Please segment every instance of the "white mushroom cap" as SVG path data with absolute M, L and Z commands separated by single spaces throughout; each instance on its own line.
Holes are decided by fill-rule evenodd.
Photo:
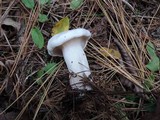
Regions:
M 85 48 L 88 41 L 91 36 L 91 33 L 87 30 L 82 28 L 78 28 L 78 29 L 69 30 L 58 34 L 52 37 L 48 42 L 47 49 L 48 49 L 48 53 L 52 56 L 63 56 L 68 69 L 70 74 L 70 84 L 72 88 L 72 89 L 87 90 L 91 90 L 91 87 L 83 83 L 83 78 L 89 77 L 91 73 L 87 59 L 86 55 L 83 49 Z
M 76 28 L 78 29 L 69 30 L 58 34 L 52 37 L 51 38 L 48 42 L 47 48 L 48 52 L 51 56 L 63 56 L 63 54 L 61 48 L 63 45 L 65 43 L 69 41 L 74 39 L 77 40 L 74 38 L 81 38 L 81 45 L 83 49 L 86 47 L 88 41 L 91 36 L 91 34 L 88 30 L 81 28 Z

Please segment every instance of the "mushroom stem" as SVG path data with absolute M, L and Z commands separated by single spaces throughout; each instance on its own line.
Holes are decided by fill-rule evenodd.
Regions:
M 81 43 L 82 45 L 81 38 L 75 38 L 71 40 L 70 41 L 65 43 L 63 46 L 62 50 L 65 61 L 69 71 L 71 73 L 70 78 L 70 84 L 73 90 L 74 89 L 87 90 L 91 90 L 91 87 L 87 85 L 83 84 L 83 78 L 85 78 L 89 76 L 91 74 L 88 62 L 86 56 L 86 55 L 83 49 Z

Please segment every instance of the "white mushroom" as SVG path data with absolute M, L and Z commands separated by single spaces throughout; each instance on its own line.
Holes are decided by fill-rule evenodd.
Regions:
M 70 84 L 72 88 L 72 89 L 87 90 L 91 90 L 91 87 L 83 83 L 83 78 L 89 77 L 90 73 L 91 74 L 88 62 L 86 56 L 83 49 L 86 47 L 88 41 L 91 36 L 91 34 L 88 30 L 81 28 L 76 28 L 78 29 L 69 30 L 58 34 L 52 37 L 48 42 L 47 48 L 48 52 L 51 56 L 63 56 L 69 71 L 71 73 L 70 80 Z

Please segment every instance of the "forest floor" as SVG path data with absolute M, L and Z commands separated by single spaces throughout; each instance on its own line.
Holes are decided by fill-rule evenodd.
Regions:
M 72 4 L 70 0 L 39 0 L 35 0 L 33 5 L 33 0 L 0 0 L 0 120 L 159 120 L 160 116 L 160 40 L 160 0 L 78 0 L 73 0 Z M 59 21 L 67 16 L 69 20 L 69 29 L 84 28 L 90 31 L 92 35 L 85 49 L 91 72 L 91 78 L 84 78 L 84 83 L 92 87 L 91 91 L 72 90 L 69 82 L 70 74 L 64 61 L 64 57 L 53 57 L 48 54 L 47 49 L 47 44 L 53 32 L 52 28 Z M 68 23 L 58 23 L 63 24 L 62 29 Z M 34 37 L 36 37 L 38 42 L 36 42 Z M 83 96 L 79 95 L 83 92 Z

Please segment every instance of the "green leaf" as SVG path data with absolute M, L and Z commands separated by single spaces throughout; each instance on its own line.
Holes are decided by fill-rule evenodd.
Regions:
M 72 0 L 70 4 L 70 8 L 73 10 L 75 10 L 79 8 L 83 3 L 84 0 Z
M 37 81 L 36 81 L 38 85 L 41 85 L 43 82 L 41 78 L 43 76 L 44 72 L 42 69 L 41 70 L 37 72 L 37 77 L 38 77 Z
M 160 60 L 157 56 L 153 56 L 155 57 L 151 59 L 151 60 L 146 66 L 150 71 L 155 72 L 159 70 L 160 70 Z
M 44 38 L 39 28 L 37 27 L 35 27 L 31 29 L 31 34 L 33 41 L 40 50 L 44 45 Z
M 55 63 L 48 63 L 43 69 L 43 71 L 47 73 L 47 74 L 51 74 L 52 72 L 56 70 L 56 68 L 57 64 Z
M 158 56 L 156 54 L 156 50 L 153 44 L 149 41 L 147 44 L 146 48 L 148 53 L 151 58 L 156 57 L 154 56 Z
M 48 19 L 47 15 L 43 14 L 39 14 L 39 16 L 38 21 L 43 23 L 44 22 L 48 20 Z
M 51 0 L 39 0 L 39 2 L 42 6 L 43 5 L 49 2 Z
M 144 85 L 146 86 L 143 86 L 147 89 L 151 89 L 153 87 L 155 78 L 155 75 L 153 73 L 144 81 Z
M 22 3 L 28 8 L 33 9 L 35 5 L 35 4 L 34 0 L 22 0 Z
M 40 70 L 37 72 L 37 76 L 38 80 L 36 81 L 38 85 L 41 85 L 43 83 L 42 78 L 44 75 L 45 74 L 50 74 L 55 72 L 57 68 L 57 63 L 47 63 L 45 67 L 44 67 Z

